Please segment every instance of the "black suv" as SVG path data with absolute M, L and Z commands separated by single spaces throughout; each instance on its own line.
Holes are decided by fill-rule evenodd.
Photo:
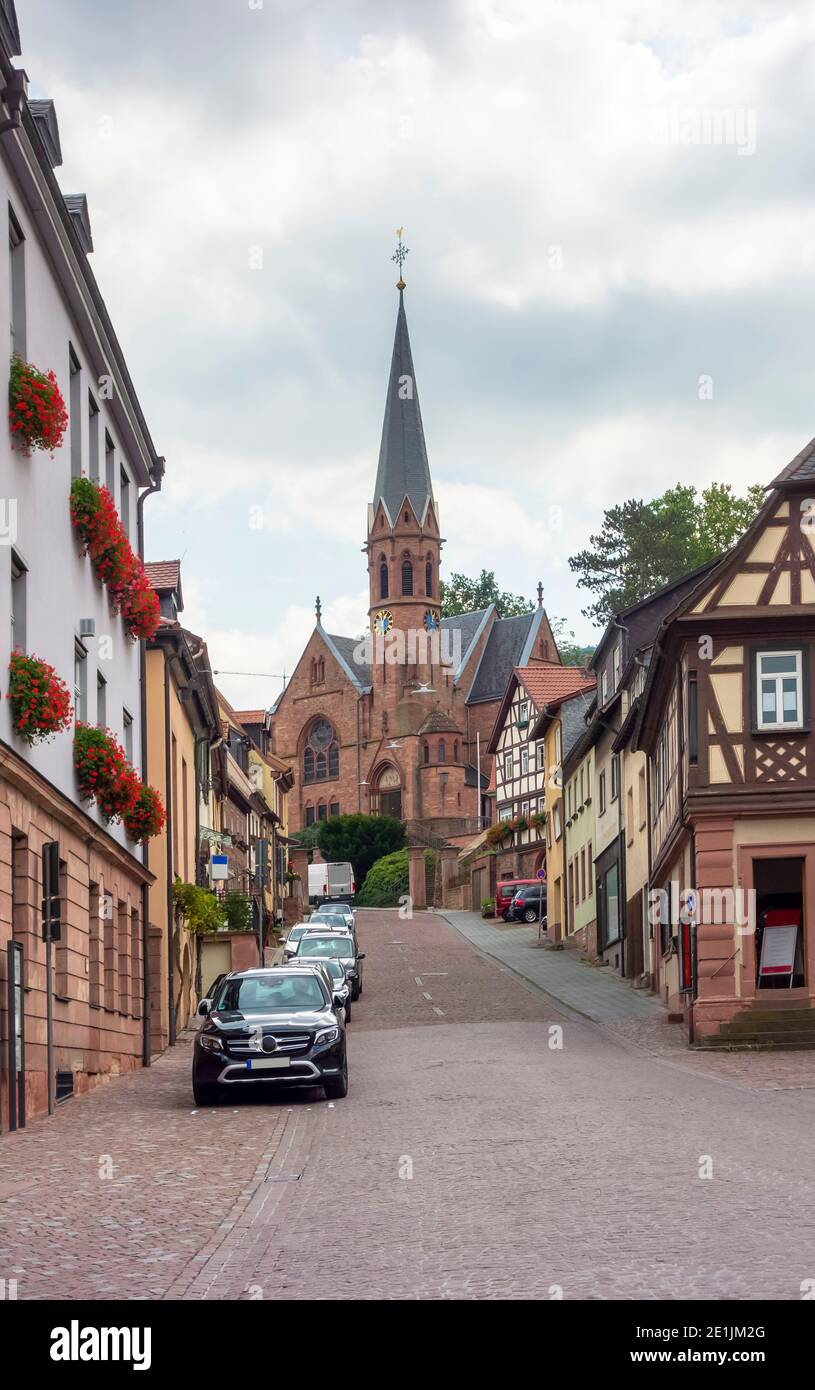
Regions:
M 511 919 L 532 922 L 538 920 L 542 900 L 542 916 L 545 925 L 547 910 L 547 888 L 545 884 L 536 883 L 523 885 L 518 890 L 513 897 L 509 914 Z
M 345 1097 L 348 1087 L 345 1021 L 339 1001 L 334 999 L 321 970 L 282 967 L 260 968 L 227 974 L 212 1000 L 202 1000 L 198 1010 L 206 1019 L 195 1040 L 191 1081 L 196 1105 L 211 1105 L 234 1088 L 260 1088 L 322 1085 L 329 1100 Z

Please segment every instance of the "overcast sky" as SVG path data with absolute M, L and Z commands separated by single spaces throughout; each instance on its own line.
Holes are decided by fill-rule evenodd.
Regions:
M 393 229 L 406 227 L 406 303 L 429 456 L 442 521 L 444 572 L 494 569 L 502 587 L 533 596 L 540 577 L 548 610 L 591 638 L 566 558 L 584 545 L 606 506 L 683 481 L 767 482 L 815 432 L 812 377 L 815 250 L 815 8 L 809 3 L 687 0 L 228 0 L 16 0 L 31 93 L 56 100 L 63 150 L 62 191 L 88 193 L 95 247 L 93 262 L 168 476 L 162 494 L 146 504 L 148 559 L 182 557 L 186 623 L 207 637 L 216 668 L 289 673 L 313 626 L 314 594 L 321 593 L 327 630 L 355 635 L 366 621 L 365 521 L 373 489 L 397 303 Z M 225 677 L 218 682 L 238 706 L 271 704 L 280 681 Z

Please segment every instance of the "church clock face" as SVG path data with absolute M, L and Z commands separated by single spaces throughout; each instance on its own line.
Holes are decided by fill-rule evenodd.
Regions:
M 437 631 L 439 627 L 439 618 L 436 613 L 428 609 L 425 613 L 423 619 L 425 629 L 429 632 Z
M 376 613 L 373 624 L 375 634 L 379 636 L 385 636 L 392 629 L 394 622 L 392 613 L 388 610 L 383 609 Z

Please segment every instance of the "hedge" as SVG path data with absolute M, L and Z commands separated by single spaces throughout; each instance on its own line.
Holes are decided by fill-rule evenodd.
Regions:
M 408 852 L 406 848 L 381 857 L 371 866 L 355 902 L 360 906 L 381 907 L 399 906 L 399 898 L 408 894 Z M 432 850 L 425 849 L 425 865 L 428 900 L 432 900 L 433 887 L 435 875 L 435 856 Z

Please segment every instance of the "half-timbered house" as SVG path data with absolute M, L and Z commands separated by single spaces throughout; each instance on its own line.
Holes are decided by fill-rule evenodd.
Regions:
M 815 653 L 815 446 L 813 440 L 770 485 L 765 505 L 740 542 L 697 582 L 691 592 L 661 625 L 641 702 L 633 744 L 648 754 L 651 906 L 658 943 L 657 987 L 668 1006 L 685 1012 L 693 1040 L 735 1032 L 740 1038 L 789 1038 L 815 1024 L 815 755 L 810 701 Z
M 546 768 L 543 738 L 534 736 L 535 725 L 548 701 L 563 696 L 587 684 L 590 680 L 584 669 L 542 661 L 532 666 L 514 668 L 508 682 L 486 750 L 494 756 L 496 821 L 511 822 L 514 828 L 499 850 L 498 877 L 533 878 L 546 864 Z

